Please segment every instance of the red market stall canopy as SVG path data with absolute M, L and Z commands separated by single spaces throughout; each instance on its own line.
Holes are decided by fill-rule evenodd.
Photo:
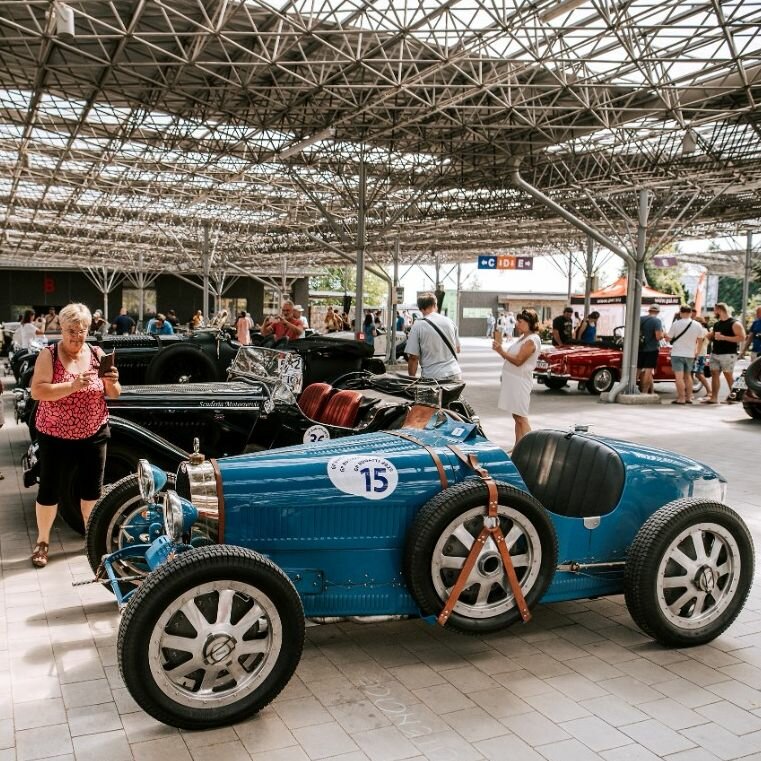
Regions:
M 591 304 L 591 309 L 600 313 L 597 328 L 598 335 L 612 335 L 615 328 L 623 326 L 625 322 L 627 283 L 627 277 L 621 277 L 610 285 L 590 294 Z M 646 314 L 650 305 L 658 304 L 660 308 L 659 316 L 664 326 L 668 327 L 678 312 L 680 303 L 679 297 L 674 295 L 660 292 L 647 286 L 643 286 L 641 303 L 639 307 L 640 315 Z M 572 296 L 571 303 L 575 306 L 584 306 L 584 294 Z
M 591 306 L 599 306 L 609 304 L 626 304 L 627 284 L 627 277 L 622 277 L 608 286 L 590 293 Z M 641 304 L 648 306 L 656 302 L 660 307 L 680 304 L 680 300 L 678 296 L 661 292 L 647 286 L 643 284 Z M 584 294 L 572 296 L 572 305 L 584 305 Z

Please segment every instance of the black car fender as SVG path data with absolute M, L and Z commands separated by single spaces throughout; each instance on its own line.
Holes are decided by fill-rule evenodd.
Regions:
M 153 464 L 169 472 L 175 471 L 181 462 L 188 459 L 189 453 L 160 436 L 134 422 L 112 415 L 109 421 L 111 435 L 107 451 L 107 460 L 111 451 L 126 452 L 134 453 L 134 467 L 139 459 L 147 459 Z

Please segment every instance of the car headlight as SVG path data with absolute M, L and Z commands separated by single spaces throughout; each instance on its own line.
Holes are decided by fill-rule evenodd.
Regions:
M 212 543 L 218 542 L 223 531 L 222 523 L 223 507 L 222 492 L 215 461 L 199 460 L 194 461 L 189 460 L 180 464 L 176 476 L 176 491 L 180 497 L 192 503 L 198 511 L 199 522 L 195 526 L 194 530 L 205 534 Z
M 152 465 L 145 459 L 140 459 L 138 463 L 137 473 L 140 495 L 143 500 L 148 503 L 153 501 L 156 494 L 164 488 L 167 482 L 167 474 L 161 469 Z
M 163 500 L 164 522 L 165 534 L 175 543 L 181 542 L 182 536 L 189 533 L 198 516 L 198 512 L 191 503 L 182 499 L 174 490 L 168 490 Z

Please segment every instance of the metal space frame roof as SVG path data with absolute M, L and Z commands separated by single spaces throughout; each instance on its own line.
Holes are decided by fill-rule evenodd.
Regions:
M 369 257 L 388 263 L 397 237 L 402 261 L 472 261 L 479 252 L 548 253 L 584 246 L 579 232 L 511 185 L 511 160 L 521 156 L 521 176 L 631 249 L 638 188 L 653 191 L 648 237 L 653 251 L 677 238 L 730 235 L 761 225 L 761 2 L 745 0 L 540 0 L 536 2 L 455 0 L 308 0 L 272 3 L 249 0 L 4 0 L 0 7 L 0 266 L 101 266 L 197 273 L 205 239 L 218 267 L 237 266 L 254 273 L 308 272 L 342 258 L 319 242 L 352 252 L 364 216 Z M 708 253 L 690 257 L 732 270 L 735 258 Z M 367 176 L 366 215 L 359 214 L 360 163 Z

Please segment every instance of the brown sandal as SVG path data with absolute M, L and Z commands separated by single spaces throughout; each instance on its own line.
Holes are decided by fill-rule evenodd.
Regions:
M 49 544 L 45 542 L 38 542 L 35 546 L 31 557 L 31 561 L 34 566 L 38 568 L 44 568 L 47 564 L 48 560 Z

